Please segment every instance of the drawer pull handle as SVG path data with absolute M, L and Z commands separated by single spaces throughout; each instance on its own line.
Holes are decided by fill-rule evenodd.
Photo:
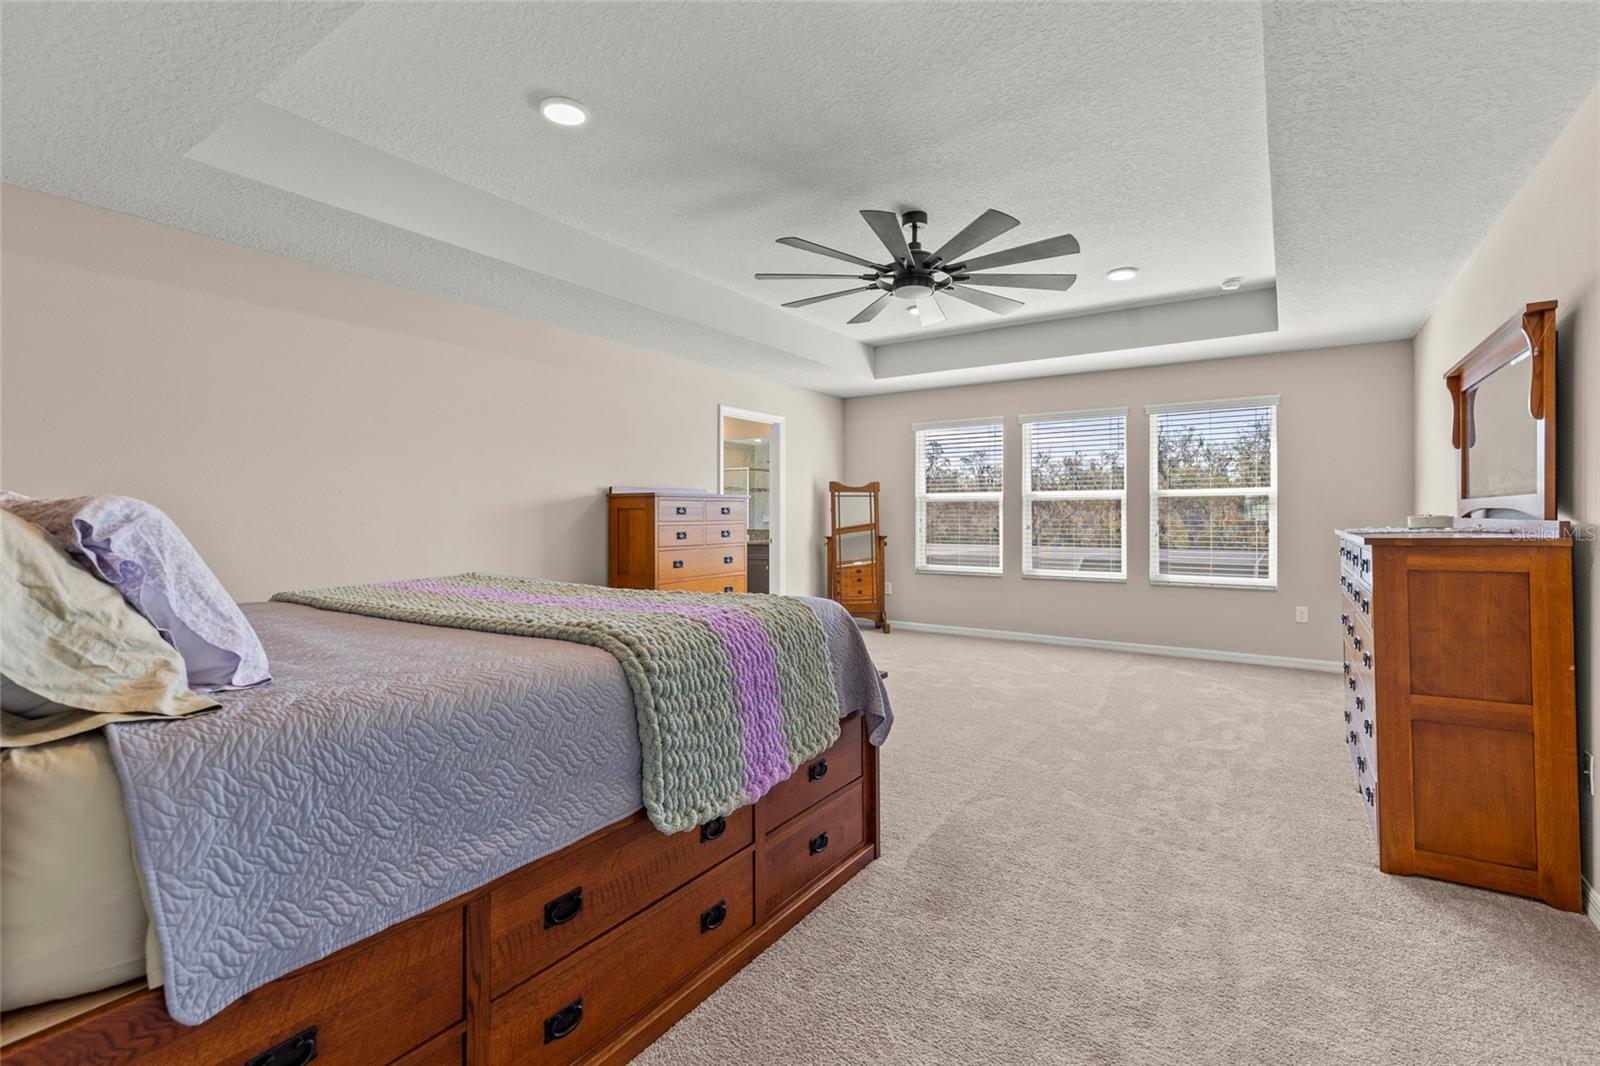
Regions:
M 732 564 L 734 560 L 734 557 L 730 555 L 725 555 L 723 559 L 724 564 Z
M 810 767 L 808 771 L 808 780 L 815 782 L 827 776 L 829 770 L 826 758 L 824 758 L 819 760 Z
M 731 529 L 722 529 L 720 532 L 720 538 L 727 539 L 731 538 Z
M 1358 735 L 1354 730 L 1350 730 L 1347 734 L 1347 742 L 1352 745 L 1356 743 L 1358 739 Z
M 686 516 L 687 512 L 686 506 L 677 506 L 675 509 L 675 514 L 681 516 Z
M 686 531 L 677 531 L 675 534 L 675 538 L 678 540 L 686 540 L 688 535 Z
M 1363 727 L 1365 734 L 1370 737 L 1374 736 L 1374 723 L 1370 720 L 1364 720 Z
M 1357 685 L 1356 679 L 1352 675 L 1352 677 L 1347 678 L 1347 685 L 1349 689 L 1353 691 L 1356 689 Z
M 568 1036 L 577 1029 L 583 1018 L 583 1000 L 581 997 L 547 1018 L 544 1024 L 544 1042 L 548 1044 Z
M 1363 666 L 1370 668 L 1372 667 L 1372 654 L 1369 652 L 1364 652 L 1362 658 Z
M 565 924 L 577 917 L 583 908 L 583 890 L 581 885 L 569 892 L 548 902 L 544 908 L 544 928 L 550 928 Z
M 726 817 L 719 816 L 701 826 L 701 842 L 713 842 L 723 836 L 726 830 Z
M 734 586 L 728 585 L 729 586 L 724 586 L 723 591 L 725 593 L 731 593 L 735 591 Z
M 1357 764 L 1359 771 L 1364 773 L 1366 770 L 1366 761 L 1364 756 L 1357 756 Z
M 1346 675 L 1350 674 L 1352 668 L 1352 664 L 1348 661 L 1344 661 L 1343 666 L 1343 670 Z
M 1341 613 L 1340 620 L 1341 625 L 1349 626 L 1350 622 L 1349 614 Z
M 1352 721 L 1352 713 L 1348 710 L 1343 711 L 1344 719 L 1347 724 Z
M 683 568 L 684 564 L 684 560 L 679 559 L 672 561 L 672 569 L 679 569 Z
M 1365 706 L 1363 697 L 1357 696 L 1355 700 L 1356 710 L 1360 711 L 1364 710 Z
M 809 845 L 810 854 L 815 855 L 825 851 L 829 843 L 829 838 L 827 832 L 823 832 L 810 840 Z
M 1370 787 L 1365 789 L 1365 798 L 1368 805 L 1374 805 L 1374 795 L 1372 790 Z
M 1354 625 L 1350 622 L 1345 623 L 1345 627 L 1347 634 L 1354 634 Z
M 318 1028 L 313 1026 L 295 1035 L 282 1043 L 250 1059 L 245 1066 L 304 1066 L 316 1059 L 318 1054 L 317 1038 Z
M 1360 636 L 1356 636 L 1353 641 L 1353 645 L 1356 650 L 1362 650 L 1363 646 L 1363 640 Z
M 726 515 L 731 515 L 731 507 L 727 506 L 722 506 L 720 510 L 721 515 L 728 516 Z
M 700 925 L 702 934 L 713 931 L 723 925 L 727 916 L 727 906 L 725 900 L 720 900 L 710 908 L 701 914 Z

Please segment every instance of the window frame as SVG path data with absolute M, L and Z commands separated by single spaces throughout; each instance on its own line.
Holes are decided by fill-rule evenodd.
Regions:
M 1128 408 L 1124 406 L 1017 416 L 1021 428 L 1022 496 L 1021 572 L 1023 577 L 1030 579 L 1126 583 L 1128 576 Z M 1036 569 L 1032 565 L 1032 503 L 1036 500 L 1092 500 L 1117 499 L 1120 505 L 1120 571 L 1116 573 L 1102 572 L 1066 572 Z M 1032 485 L 1031 439 L 1033 425 L 1100 419 L 1119 416 L 1122 420 L 1123 483 L 1120 490 L 1035 490 Z
M 1004 577 L 1005 557 L 1005 533 L 1006 437 L 1004 416 L 998 416 L 913 423 L 914 503 L 914 570 L 920 574 L 990 577 Z M 924 435 L 927 431 L 996 426 L 1000 433 L 1000 487 L 995 491 L 950 493 L 944 492 L 929 493 L 926 488 L 926 465 L 924 461 Z M 995 568 L 930 564 L 926 560 L 926 505 L 929 498 L 942 502 L 992 501 L 996 504 L 997 527 L 997 564 Z
M 1149 436 L 1149 580 L 1152 585 L 1176 587 L 1231 588 L 1266 591 L 1277 590 L 1279 577 L 1278 537 L 1279 517 L 1279 395 L 1222 398 L 1211 400 L 1155 404 L 1145 406 Z M 1245 578 L 1210 575 L 1176 575 L 1160 573 L 1160 549 L 1159 502 L 1165 498 L 1193 498 L 1265 495 L 1268 500 L 1268 575 L 1264 578 Z M 1269 432 L 1270 484 L 1264 487 L 1187 489 L 1159 489 L 1159 436 L 1161 415 L 1238 409 L 1265 406 L 1270 412 Z

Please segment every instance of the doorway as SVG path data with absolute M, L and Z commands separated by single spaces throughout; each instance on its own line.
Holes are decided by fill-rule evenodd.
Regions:
M 783 592 L 782 521 L 783 417 L 724 405 L 719 407 L 718 440 L 718 487 L 723 494 L 743 496 L 748 499 L 748 591 L 753 592 Z

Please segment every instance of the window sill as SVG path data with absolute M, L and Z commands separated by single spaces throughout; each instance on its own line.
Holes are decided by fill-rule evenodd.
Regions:
M 1276 583 L 1240 583 L 1200 580 L 1186 580 L 1152 576 L 1149 580 L 1152 586 L 1185 588 L 1228 589 L 1236 590 L 1266 592 L 1276 591 L 1278 587 Z
M 1024 571 L 1022 575 L 1024 579 L 1033 580 L 1058 581 L 1070 581 L 1094 583 L 1127 584 L 1127 576 L 1114 574 L 1062 573 L 1032 572 Z

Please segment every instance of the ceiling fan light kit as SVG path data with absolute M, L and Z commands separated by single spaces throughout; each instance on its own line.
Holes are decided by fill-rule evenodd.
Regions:
M 914 209 L 897 216 L 893 211 L 863 210 L 859 212 L 892 257 L 889 262 L 880 263 L 797 237 L 781 237 L 777 243 L 863 267 L 865 272 L 854 274 L 757 273 L 757 280 L 854 279 L 867 284 L 783 303 L 784 307 L 801 307 L 858 293 L 877 292 L 874 299 L 847 321 L 849 325 L 872 321 L 891 301 L 900 300 L 924 327 L 945 321 L 945 313 L 937 298 L 940 294 L 961 300 L 1000 316 L 1024 307 L 1023 302 L 970 286 L 1067 291 L 1077 279 L 1075 274 L 975 273 L 982 270 L 1074 254 L 1081 250 L 1074 236 L 1067 234 L 968 259 L 967 254 L 1019 225 L 1018 219 L 990 208 L 931 253 L 920 243 L 920 229 L 928 224 L 927 213 Z

